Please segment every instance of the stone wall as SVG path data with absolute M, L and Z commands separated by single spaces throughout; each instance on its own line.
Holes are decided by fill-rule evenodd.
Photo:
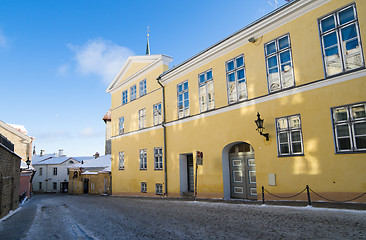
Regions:
M 19 205 L 19 192 L 20 170 L 20 164 L 21 158 L 7 148 L 0 144 L 0 218 L 6 215 L 9 211 L 17 209 Z

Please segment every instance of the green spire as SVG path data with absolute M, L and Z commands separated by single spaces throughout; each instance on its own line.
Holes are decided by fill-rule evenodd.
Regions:
M 146 55 L 150 55 L 150 51 L 149 38 L 149 26 L 147 26 L 147 42 L 146 51 Z

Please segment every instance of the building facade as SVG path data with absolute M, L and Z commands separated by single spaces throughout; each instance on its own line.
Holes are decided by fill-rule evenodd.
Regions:
M 366 192 L 366 179 L 362 170 L 366 168 L 366 79 L 364 39 L 366 39 L 366 2 L 359 0 L 294 0 L 173 68 L 168 70 L 169 56 L 159 55 L 130 57 L 106 91 L 111 92 L 112 158 L 113 194 L 120 195 L 148 196 L 163 195 L 177 197 L 192 193 L 197 186 L 197 198 L 225 198 L 260 199 L 261 187 L 280 196 L 288 196 L 301 191 L 307 185 L 322 196 L 339 201 L 353 198 Z M 196 169 L 196 151 L 203 152 L 203 164 Z M 255 120 L 264 119 L 264 129 L 257 126 Z M 306 194 L 300 194 L 297 199 L 306 199 Z M 365 202 L 365 198 L 354 200 Z

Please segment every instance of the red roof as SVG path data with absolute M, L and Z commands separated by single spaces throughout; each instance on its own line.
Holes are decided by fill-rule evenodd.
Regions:
M 104 115 L 103 119 L 106 123 L 106 121 L 111 121 L 111 110 L 110 110 Z

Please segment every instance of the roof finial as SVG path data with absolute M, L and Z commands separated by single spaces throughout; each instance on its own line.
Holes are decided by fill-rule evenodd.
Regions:
M 147 42 L 146 51 L 146 55 L 150 55 L 150 50 L 149 39 L 149 35 L 150 29 L 149 31 L 149 26 L 147 26 Z

